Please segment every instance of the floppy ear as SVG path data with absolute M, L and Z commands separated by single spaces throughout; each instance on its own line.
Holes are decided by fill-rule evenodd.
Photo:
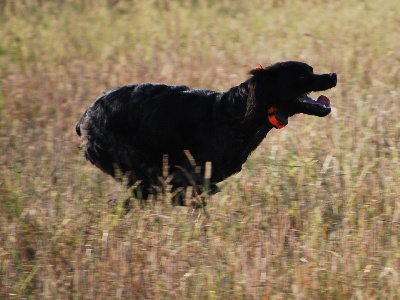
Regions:
M 267 90 L 268 88 L 269 69 L 264 69 L 261 65 L 249 71 L 249 73 L 254 76 L 249 80 L 249 89 L 245 116 L 244 121 L 262 116 L 266 116 L 269 105 L 269 94 Z

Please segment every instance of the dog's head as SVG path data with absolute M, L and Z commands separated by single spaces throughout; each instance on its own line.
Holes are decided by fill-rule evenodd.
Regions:
M 259 67 L 249 72 L 253 75 L 252 81 L 255 85 L 254 95 L 257 99 L 257 102 L 263 102 L 267 109 L 274 107 L 282 114 L 288 117 L 295 115 L 293 114 L 301 113 L 323 117 L 327 115 L 331 112 L 330 101 L 328 97 L 321 95 L 315 100 L 308 96 L 309 93 L 314 92 L 323 91 L 336 86 L 337 82 L 337 76 L 335 73 L 321 74 L 315 74 L 312 67 L 303 62 L 291 61 L 286 62 L 280 62 L 265 68 Z

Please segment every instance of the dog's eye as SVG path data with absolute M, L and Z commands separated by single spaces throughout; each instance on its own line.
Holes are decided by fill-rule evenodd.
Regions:
M 305 74 L 301 74 L 297 77 L 302 81 L 304 81 L 308 79 L 308 76 Z

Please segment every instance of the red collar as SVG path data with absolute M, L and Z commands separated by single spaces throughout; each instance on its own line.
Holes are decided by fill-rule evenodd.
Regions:
M 278 112 L 277 108 L 273 107 L 270 107 L 268 110 L 268 117 L 269 121 L 276 129 L 280 129 L 286 126 L 286 124 L 284 124 L 280 123 L 278 119 L 276 117 L 276 112 Z

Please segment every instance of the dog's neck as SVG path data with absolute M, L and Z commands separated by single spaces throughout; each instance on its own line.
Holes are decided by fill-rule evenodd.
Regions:
M 248 84 L 245 82 L 237 86 L 233 87 L 221 95 L 221 101 L 222 107 L 226 114 L 231 120 L 238 121 L 244 119 L 247 109 L 247 102 L 249 91 Z
M 262 127 L 268 131 L 275 127 L 269 121 L 269 109 L 267 99 L 255 99 L 260 96 L 256 89 L 256 84 L 249 79 L 237 86 L 230 89 L 222 94 L 220 100 L 222 108 L 230 120 L 232 124 L 235 124 L 243 130 L 253 130 L 257 131 Z

